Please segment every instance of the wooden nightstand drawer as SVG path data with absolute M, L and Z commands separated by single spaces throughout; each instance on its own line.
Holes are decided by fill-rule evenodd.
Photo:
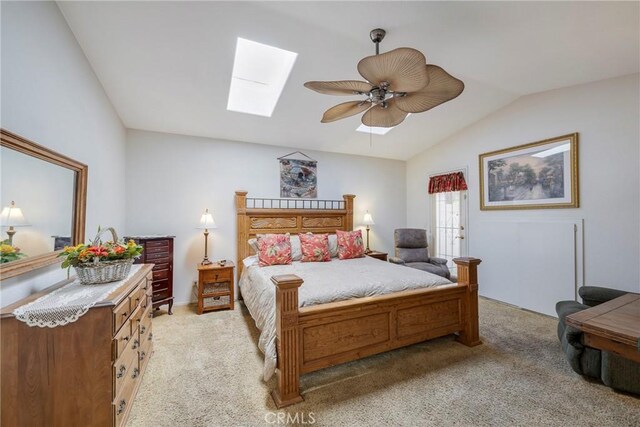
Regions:
M 213 270 L 209 270 L 203 272 L 202 280 L 206 283 L 217 282 L 225 282 L 231 280 L 232 273 L 232 269 L 217 269 Z
M 168 252 L 163 252 L 159 253 L 150 253 L 145 255 L 145 258 L 147 262 L 156 264 L 157 263 L 169 263 L 170 260 L 169 257 L 170 256 Z

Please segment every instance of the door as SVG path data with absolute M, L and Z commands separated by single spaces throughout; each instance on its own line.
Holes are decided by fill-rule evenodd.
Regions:
M 452 260 L 458 257 L 467 256 L 468 243 L 467 214 L 467 191 L 453 191 L 432 194 L 430 195 L 431 217 L 431 239 L 430 256 L 446 259 L 448 261 L 447 265 L 453 276 L 457 276 L 457 268 Z

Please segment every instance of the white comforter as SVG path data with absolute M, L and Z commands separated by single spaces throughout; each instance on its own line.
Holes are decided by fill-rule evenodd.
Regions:
M 329 262 L 320 263 L 310 262 L 294 262 L 290 265 L 259 267 L 256 255 L 243 260 L 245 266 L 239 284 L 245 304 L 260 330 L 259 347 L 265 356 L 263 376 L 266 382 L 273 374 L 276 366 L 275 287 L 270 280 L 271 276 L 283 274 L 295 274 L 305 281 L 299 289 L 299 307 L 351 299 L 385 294 L 407 290 L 437 286 L 452 283 L 445 278 L 423 271 L 393 264 L 368 257 L 346 260 L 333 259 Z

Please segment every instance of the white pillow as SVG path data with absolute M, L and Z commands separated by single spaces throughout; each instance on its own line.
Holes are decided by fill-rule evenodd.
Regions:
M 259 250 L 259 249 L 256 238 L 252 238 L 248 240 L 248 243 L 254 254 L 258 254 Z
M 295 236 L 290 236 L 291 250 L 292 261 L 300 261 L 302 258 L 302 252 L 300 239 L 298 235 L 293 235 Z
M 330 234 L 328 238 L 329 240 L 329 248 L 330 256 L 334 258 L 339 256 L 338 255 L 338 248 L 337 235 L 335 234 Z

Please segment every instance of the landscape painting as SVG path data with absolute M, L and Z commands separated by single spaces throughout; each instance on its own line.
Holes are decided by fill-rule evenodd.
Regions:
M 481 210 L 499 209 L 524 209 L 578 207 L 578 196 L 577 133 L 480 155 Z
M 280 159 L 280 197 L 285 198 L 317 198 L 317 162 L 312 160 Z

